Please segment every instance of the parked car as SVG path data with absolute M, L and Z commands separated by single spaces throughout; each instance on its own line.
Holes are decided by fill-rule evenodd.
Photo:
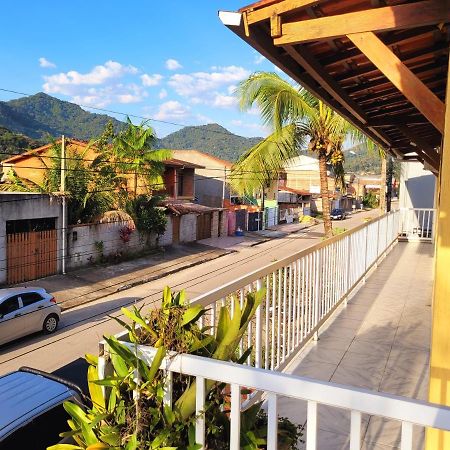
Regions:
M 333 209 L 331 213 L 331 219 L 334 220 L 343 220 L 347 217 L 347 213 L 342 209 Z
M 20 287 L 18 288 L 0 289 L 0 345 L 21 337 L 38 331 L 42 331 L 48 334 L 53 333 L 57 328 L 61 315 L 61 309 L 56 303 L 55 298 L 44 289 L 37 287 Z
M 69 400 L 77 403 L 82 406 L 83 393 L 79 387 L 72 383 L 48 373 L 26 367 L 22 367 L 17 371 L 0 377 L 0 450 L 25 449 L 42 450 L 61 441 L 59 434 L 68 429 L 67 421 L 70 417 L 63 408 L 63 402 Z

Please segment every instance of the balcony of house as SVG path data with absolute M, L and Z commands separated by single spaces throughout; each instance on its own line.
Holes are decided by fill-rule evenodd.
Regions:
M 207 307 L 209 316 L 200 325 L 216 325 L 221 307 L 228 307 L 234 315 L 235 298 L 243 305 L 246 293 L 265 288 L 264 298 L 239 347 L 239 355 L 249 352 L 246 364 L 242 365 L 189 355 L 171 356 L 164 366 L 165 370 L 197 377 L 197 404 L 196 441 L 203 445 L 205 441 L 205 421 L 201 414 L 205 404 L 204 377 L 231 385 L 230 449 L 239 449 L 241 411 L 259 399 L 263 401 L 268 414 L 267 449 L 277 449 L 277 417 L 284 416 L 304 427 L 303 443 L 299 446 L 307 450 L 348 449 L 423 449 L 426 427 L 450 430 L 450 408 L 426 402 L 428 385 L 431 318 L 431 298 L 433 262 L 433 233 L 422 233 L 426 222 L 433 229 L 434 210 L 428 210 L 424 219 L 422 209 L 411 213 L 394 211 L 293 255 L 284 258 L 192 300 Z M 150 362 L 154 355 L 154 349 L 141 346 L 136 350 L 140 357 Z M 406 236 L 411 229 L 421 229 L 414 242 L 399 242 L 399 236 Z
M 194 200 L 195 194 L 195 168 L 204 168 L 202 166 L 176 159 L 171 159 L 164 162 L 165 166 L 165 169 L 162 176 L 164 183 L 164 188 L 154 192 L 161 195 L 165 195 L 168 201 L 178 200 L 183 201 L 190 201 Z

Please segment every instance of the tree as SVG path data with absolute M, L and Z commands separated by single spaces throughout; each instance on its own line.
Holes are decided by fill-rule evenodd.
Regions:
M 256 105 L 259 109 L 264 124 L 272 129 L 273 133 L 262 142 L 244 153 L 236 164 L 232 173 L 232 183 L 236 189 L 254 189 L 274 179 L 287 161 L 296 156 L 306 147 L 317 155 L 319 162 L 320 185 L 324 222 L 325 236 L 332 236 L 332 228 L 327 173 L 327 164 L 333 164 L 338 181 L 342 182 L 344 158 L 342 148 L 345 138 L 350 137 L 353 142 L 364 142 L 370 146 L 374 145 L 363 134 L 321 101 L 314 97 L 304 88 L 292 85 L 274 73 L 260 72 L 253 74 L 239 85 L 236 92 L 242 110 L 247 110 Z
M 156 141 L 156 135 L 152 128 L 147 126 L 146 120 L 139 125 L 134 125 L 127 116 L 127 128 L 114 137 L 111 148 L 112 157 L 116 162 L 118 167 L 122 172 L 133 174 L 133 189 L 134 197 L 137 196 L 138 187 L 144 187 L 151 192 L 153 185 L 162 187 L 164 183 L 162 177 L 164 170 L 164 161 L 171 158 L 172 154 L 169 150 L 152 148 Z M 141 186 L 138 185 L 141 179 L 144 184 Z

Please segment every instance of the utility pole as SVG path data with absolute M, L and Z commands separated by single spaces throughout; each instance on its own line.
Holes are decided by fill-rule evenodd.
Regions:
M 226 187 L 227 171 L 226 166 L 224 169 L 224 176 L 222 192 L 222 208 L 224 208 L 225 192 Z
M 387 212 L 391 212 L 392 191 L 393 171 L 393 159 L 391 155 L 388 156 L 387 178 Z
M 60 173 L 60 190 L 62 194 L 62 252 L 62 273 L 65 274 L 66 272 L 66 255 L 67 251 L 66 247 L 67 245 L 66 240 L 67 218 L 67 212 L 66 197 L 65 193 L 66 187 L 65 179 L 66 175 L 66 156 L 65 141 L 65 137 L 66 136 L 62 135 L 61 144 L 61 150 Z

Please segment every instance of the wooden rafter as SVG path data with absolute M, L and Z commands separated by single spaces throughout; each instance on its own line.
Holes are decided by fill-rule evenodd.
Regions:
M 266 7 L 247 12 L 247 18 L 249 25 L 257 23 L 268 19 L 274 15 L 279 15 L 287 12 L 291 12 L 299 9 L 309 7 L 318 4 L 321 0 L 285 0 L 275 4 L 267 6 Z
M 436 129 L 442 133 L 444 128 L 444 103 L 400 60 L 373 32 L 364 32 L 366 33 L 349 34 L 348 37 L 365 55 L 403 94 L 430 122 Z
M 450 12 L 445 0 L 426 0 L 419 2 L 383 7 L 308 20 L 283 23 L 282 28 L 282 36 L 274 39 L 274 45 L 289 45 L 316 40 L 333 38 L 350 34 L 371 31 L 386 31 L 441 23 L 450 21 Z
M 407 138 L 416 144 L 415 150 L 420 156 L 436 170 L 440 169 L 439 168 L 439 162 L 440 158 L 439 155 L 433 147 L 427 142 L 423 138 L 419 137 L 416 133 L 407 126 L 403 125 L 399 125 L 398 128 Z
M 338 84 L 324 69 L 310 53 L 306 48 L 295 48 L 291 46 L 286 46 L 285 49 L 288 54 L 298 63 L 311 74 L 311 75 L 329 94 L 333 96 L 354 115 L 357 119 L 363 123 L 367 122 L 364 111 L 360 108 Z

